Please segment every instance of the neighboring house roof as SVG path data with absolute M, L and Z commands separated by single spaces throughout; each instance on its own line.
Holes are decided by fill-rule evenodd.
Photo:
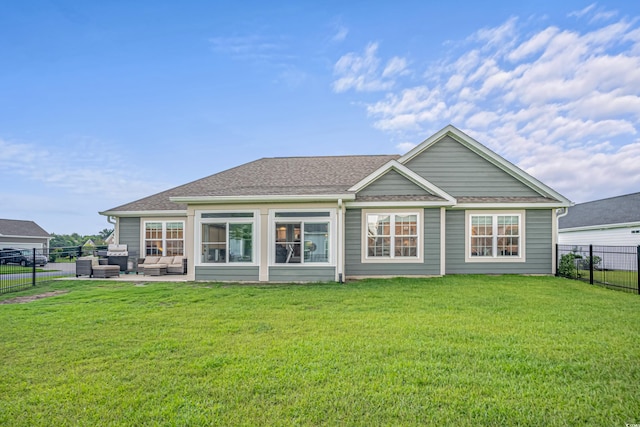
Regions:
M 186 203 L 171 202 L 171 197 L 188 198 L 201 197 L 206 198 L 217 197 L 258 196 L 306 196 L 336 194 L 349 194 L 348 190 L 352 185 L 389 161 L 399 158 L 399 155 L 356 155 L 349 156 L 263 158 L 156 194 L 112 209 L 102 213 L 119 212 L 186 210 Z
M 569 209 L 568 214 L 559 220 L 559 229 L 565 229 L 583 227 L 591 227 L 601 225 L 636 223 L 640 222 L 640 192 L 603 199 L 577 204 Z
M 51 236 L 43 229 L 33 221 L 20 220 L 0 219 L 0 236 L 23 237 L 51 238 Z

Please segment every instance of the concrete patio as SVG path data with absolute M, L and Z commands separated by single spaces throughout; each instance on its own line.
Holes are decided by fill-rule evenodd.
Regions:
M 133 282 L 189 282 L 195 280 L 193 276 L 187 274 L 183 275 L 174 274 L 170 275 L 153 276 L 149 275 L 131 273 L 127 274 L 120 273 L 117 277 L 103 278 L 90 277 L 86 276 L 74 277 L 76 276 L 62 278 L 59 280 L 91 280 L 110 281 Z

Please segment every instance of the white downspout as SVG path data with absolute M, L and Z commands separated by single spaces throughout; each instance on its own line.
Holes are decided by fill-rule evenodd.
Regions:
M 446 208 L 441 206 L 440 211 L 440 275 L 444 276 L 446 272 Z
M 560 214 L 557 213 L 560 209 L 557 210 L 556 211 L 556 217 L 558 220 L 562 217 L 566 216 L 568 213 L 568 207 L 566 207 L 561 208 L 561 209 L 564 212 Z
M 117 244 L 119 244 L 119 239 L 118 232 L 117 221 L 116 217 L 112 216 L 107 216 L 107 222 L 113 225 L 114 227 L 114 242 Z M 113 219 L 113 223 L 112 221 Z
M 556 217 L 552 224 L 553 228 L 552 233 L 552 273 L 554 276 L 557 272 L 556 269 L 557 265 L 556 246 L 558 244 L 559 224 L 559 219 L 567 215 L 568 213 L 568 207 L 563 207 L 563 208 L 555 210 Z
M 344 244 L 345 246 L 344 237 L 344 211 L 343 213 L 344 206 L 342 198 L 338 199 L 337 236 L 337 265 L 336 278 L 335 278 L 337 282 L 343 282 L 345 278 L 344 277 Z

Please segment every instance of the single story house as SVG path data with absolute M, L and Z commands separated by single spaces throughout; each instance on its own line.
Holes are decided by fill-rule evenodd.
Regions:
M 33 248 L 45 250 L 49 247 L 49 243 L 52 237 L 46 231 L 33 221 L 23 220 L 0 219 L 0 248 L 32 249 Z
M 568 199 L 507 161 L 450 124 L 404 155 L 372 155 L 264 158 L 101 212 L 115 227 L 116 242 L 142 255 L 187 255 L 188 273 L 194 280 L 275 282 L 292 281 L 330 281 L 365 277 L 428 276 L 464 273 L 499 273 L 554 274 L 557 227 L 556 211 L 572 205 Z
M 571 208 L 565 216 L 560 217 L 558 242 L 563 245 L 586 246 L 592 245 L 611 246 L 640 246 L 640 192 L 629 194 L 577 204 Z

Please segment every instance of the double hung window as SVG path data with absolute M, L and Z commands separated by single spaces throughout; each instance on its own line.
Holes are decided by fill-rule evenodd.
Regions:
M 145 255 L 171 256 L 184 255 L 184 221 L 149 221 L 144 224 L 145 230 L 144 239 Z
M 255 221 L 253 212 L 220 212 L 218 213 L 201 213 L 200 218 L 200 262 L 204 264 L 222 264 L 245 263 L 253 263 L 255 258 L 254 249 L 254 239 Z
M 523 214 L 519 213 L 503 213 L 499 214 L 481 213 L 468 214 L 468 259 L 471 260 L 506 260 L 510 259 L 514 260 L 523 258 L 523 241 L 522 218 Z
M 394 213 L 386 212 L 366 212 L 363 218 L 366 225 L 364 247 L 365 245 L 365 261 L 388 260 L 413 261 L 421 259 L 420 241 L 421 243 L 420 230 L 421 216 L 419 212 Z

